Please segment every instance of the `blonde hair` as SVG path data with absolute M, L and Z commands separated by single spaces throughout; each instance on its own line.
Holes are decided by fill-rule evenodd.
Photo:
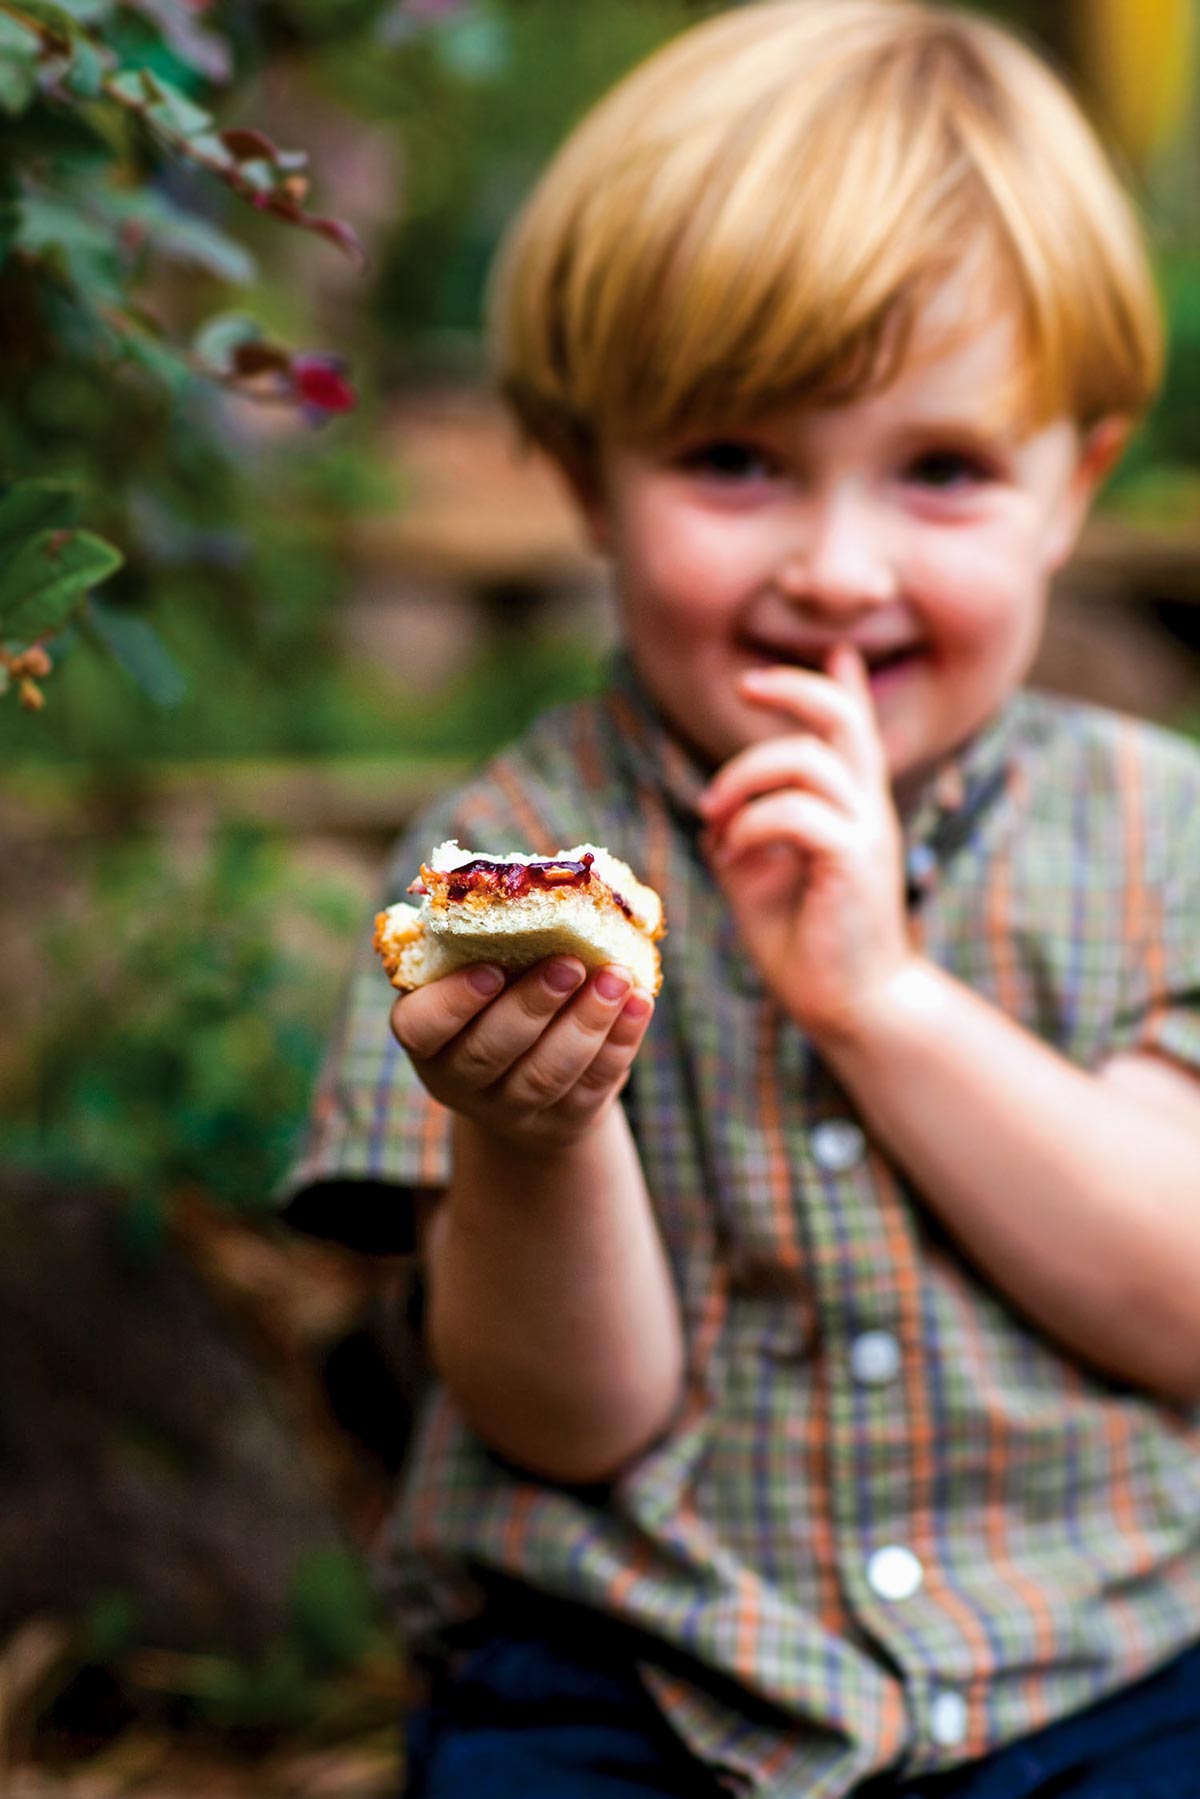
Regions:
M 1085 426 L 1113 413 L 1136 418 L 1152 400 L 1162 364 L 1160 315 L 1137 218 L 1088 123 L 1057 77 L 1015 37 L 980 17 L 912 0 L 769 0 L 720 14 L 682 34 L 633 70 L 585 116 L 554 158 L 500 248 L 487 301 L 492 374 L 528 438 L 569 466 L 586 467 L 599 437 L 650 444 L 806 399 L 833 403 L 882 388 L 900 368 L 926 301 L 964 263 L 988 273 L 973 289 L 985 306 L 1015 305 L 1023 335 L 1022 392 L 1012 398 L 1030 425 L 1065 414 Z

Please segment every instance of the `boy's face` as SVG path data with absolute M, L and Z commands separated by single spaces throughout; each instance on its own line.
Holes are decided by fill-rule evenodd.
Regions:
M 785 663 L 821 669 L 833 644 L 851 642 L 866 659 L 876 716 L 894 786 L 903 795 L 996 712 L 1027 672 L 1040 638 L 1049 576 L 1069 552 L 1108 454 L 1082 448 L 1076 427 L 1063 418 L 1031 434 L 989 423 L 1018 364 L 1015 331 L 1003 317 L 954 349 L 923 352 L 919 336 L 905 369 L 886 391 L 836 407 L 794 409 L 659 453 L 609 445 L 601 458 L 602 497 L 585 504 L 593 540 L 613 561 L 624 635 L 640 675 L 675 728 L 712 764 L 792 726 L 739 696 L 738 675 L 750 667 Z

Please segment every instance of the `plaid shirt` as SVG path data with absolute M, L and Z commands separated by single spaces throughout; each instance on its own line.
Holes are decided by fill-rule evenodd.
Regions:
M 1200 1414 L 1173 1408 L 1074 1361 L 988 1285 L 875 1145 L 797 1027 L 774 1006 L 745 954 L 699 853 L 695 799 L 705 781 L 622 667 L 604 697 L 557 710 L 463 790 L 421 816 L 396 856 L 388 898 L 399 896 L 431 843 L 452 835 L 471 848 L 551 853 L 583 839 L 607 844 L 665 897 L 664 987 L 625 1099 L 679 1294 L 689 1348 L 687 1399 L 668 1434 L 602 1495 L 539 1484 L 492 1456 L 435 1388 L 426 1405 L 385 1553 L 409 1630 L 466 1614 L 478 1600 L 470 1568 L 488 1568 L 627 1619 L 675 1651 L 641 1673 L 687 1744 L 741 1792 L 832 1799 L 889 1764 L 914 1774 L 979 1756 L 1135 1679 L 1200 1635 Z M 1200 756 L 1181 739 L 1091 708 L 1022 693 L 939 779 L 907 833 L 911 914 L 925 953 L 1085 1069 L 1120 1049 L 1155 1048 L 1200 1071 Z M 448 1179 L 447 1115 L 425 1095 L 387 1029 L 391 992 L 376 966 L 359 975 L 318 1095 L 310 1146 L 289 1187 L 332 1178 L 436 1188 Z

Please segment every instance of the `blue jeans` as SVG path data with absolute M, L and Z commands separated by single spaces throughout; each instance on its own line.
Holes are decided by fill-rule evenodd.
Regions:
M 573 1608 L 545 1608 L 534 1600 L 527 1624 L 508 1615 L 435 1682 L 430 1702 L 409 1721 L 407 1799 L 715 1799 L 724 1792 L 663 1721 L 630 1666 L 634 1648 L 617 1627 Z M 1199 1645 L 1131 1688 L 981 1759 L 949 1772 L 904 1780 L 880 1777 L 857 1789 L 855 1799 L 1200 1799 L 1200 1649 Z

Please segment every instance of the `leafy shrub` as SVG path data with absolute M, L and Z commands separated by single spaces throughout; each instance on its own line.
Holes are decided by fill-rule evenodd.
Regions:
M 130 1195 L 129 1232 L 145 1246 L 173 1192 L 194 1183 L 231 1207 L 263 1211 L 286 1165 L 330 1022 L 350 935 L 362 926 L 362 901 L 340 885 L 300 874 L 261 833 L 228 825 L 194 868 L 181 867 L 160 845 L 131 845 L 106 855 L 95 875 L 82 922 L 57 920 L 44 933 L 54 977 L 54 998 L 13 1082 L 0 1135 L 0 1154 L 72 1178 L 117 1184 Z
M 180 677 L 142 617 L 90 595 L 143 545 L 135 514 L 139 502 L 201 524 L 192 493 L 199 468 L 219 491 L 229 448 L 221 446 L 211 397 L 219 387 L 288 403 L 315 420 L 345 411 L 355 402 L 342 357 L 282 346 L 251 316 L 195 309 L 183 339 L 164 326 L 153 298 L 156 280 L 174 263 L 194 271 L 198 296 L 256 279 L 256 258 L 215 216 L 221 192 L 250 220 L 258 213 L 327 240 L 362 263 L 353 227 L 309 208 L 305 152 L 281 148 L 253 125 L 217 123 L 206 95 L 234 78 L 237 48 L 244 66 L 271 53 L 270 31 L 247 33 L 245 19 L 169 0 L 11 0 L 0 13 L 0 114 L 7 115 L 0 149 L 0 397 L 0 692 L 14 684 L 26 708 L 41 710 L 46 639 L 57 640 L 69 620 L 159 698 L 170 699 Z M 360 8 L 360 29 L 377 9 Z

